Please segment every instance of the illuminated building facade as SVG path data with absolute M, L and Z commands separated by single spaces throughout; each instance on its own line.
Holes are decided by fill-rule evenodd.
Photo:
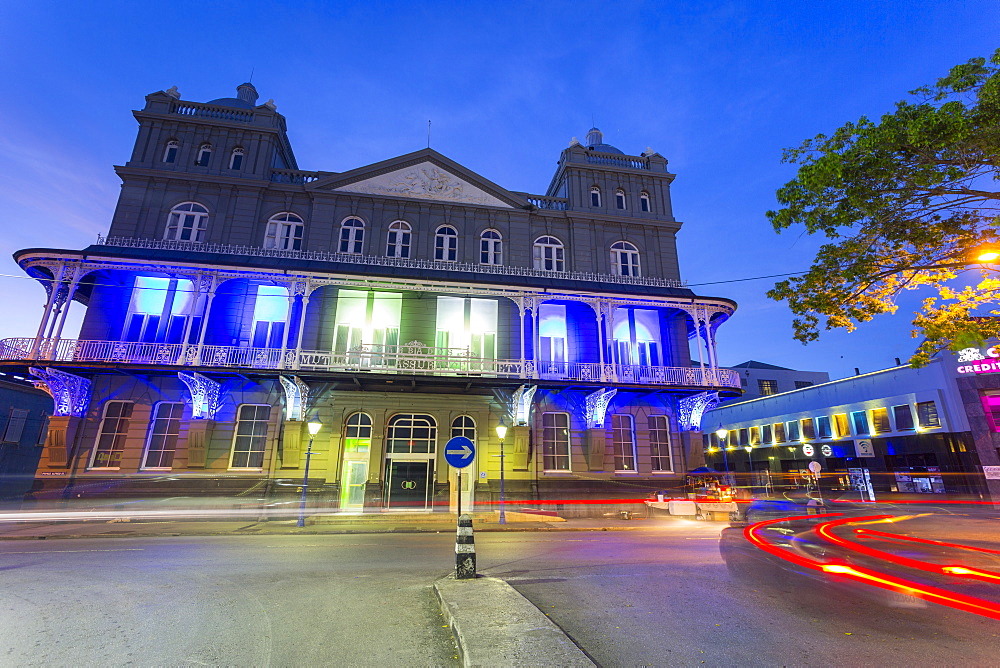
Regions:
M 872 482 L 872 492 L 934 495 L 951 493 L 975 498 L 1000 499 L 1000 363 L 1000 347 L 939 353 L 927 366 L 917 369 L 904 365 L 760 397 L 726 402 L 703 415 L 703 444 L 709 466 L 742 474 L 752 472 L 753 486 L 800 484 L 810 462 L 819 462 L 825 486 L 847 488 L 865 474 Z M 719 428 L 726 432 L 721 437 L 715 433 Z
M 444 445 L 452 436 L 467 436 L 477 444 L 476 460 L 463 476 L 463 507 L 496 500 L 499 476 L 497 424 L 508 424 L 505 472 L 509 499 L 621 497 L 678 482 L 702 449 L 689 438 L 701 412 L 723 395 L 739 394 L 739 376 L 718 366 L 714 332 L 735 310 L 731 300 L 697 296 L 680 281 L 674 239 L 681 226 L 672 213 L 667 160 L 651 150 L 632 157 L 604 143 L 597 128 L 564 150 L 545 196 L 509 191 L 429 148 L 345 172 L 300 171 L 274 101 L 258 105 L 255 87 L 243 83 L 236 96 L 203 103 L 182 101 L 176 88 L 147 95 L 132 156 L 117 169 L 123 186 L 108 236 L 84 250 L 28 249 L 15 254 L 20 266 L 46 288 L 48 297 L 35 337 L 5 340 L 0 354 L 7 365 L 26 368 L 57 400 L 36 487 L 103 481 L 120 492 L 245 491 L 302 479 L 307 419 L 322 420 L 311 460 L 309 489 L 323 506 L 346 511 L 447 508 L 456 501 L 455 476 L 444 460 Z M 76 302 L 87 307 L 78 338 L 63 338 L 67 310 Z

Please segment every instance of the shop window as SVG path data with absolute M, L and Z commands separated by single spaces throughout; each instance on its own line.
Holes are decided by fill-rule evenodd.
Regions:
M 908 431 L 914 429 L 914 424 L 912 410 L 909 404 L 896 406 L 892 408 L 896 431 Z
M 760 435 L 760 427 L 754 426 L 750 428 L 749 435 L 750 441 L 750 445 L 754 446 L 758 446 L 761 442 Z
M 633 416 L 626 414 L 612 415 L 612 425 L 615 471 L 622 472 L 636 472 L 636 462 L 634 426 Z
M 835 438 L 842 438 L 849 437 L 851 434 L 846 413 L 844 414 L 836 414 L 833 416 L 834 420 L 835 434 Z
M 786 442 L 786 438 L 785 427 L 784 423 L 773 423 L 774 443 L 782 443 Z
M 938 410 L 934 401 L 929 401 L 925 402 L 919 402 L 916 404 L 918 419 L 918 424 L 920 428 L 933 428 L 941 426 Z
M 768 396 L 776 394 L 778 393 L 777 381 L 775 380 L 758 379 L 758 383 L 759 393 L 763 396 Z
M 543 466 L 546 471 L 570 471 L 570 430 L 569 413 L 542 413 L 542 444 Z
M 267 405 L 258 405 L 244 404 L 239 406 L 237 414 L 237 421 L 232 448 L 230 464 L 230 469 L 263 469 L 268 429 L 268 423 L 271 407 Z
M 771 425 L 763 425 L 760 427 L 761 431 L 761 445 L 772 445 L 772 429 Z
M 829 416 L 818 416 L 816 419 L 816 426 L 818 433 L 818 437 L 821 439 L 826 439 L 831 438 L 831 424 Z
M 886 433 L 891 431 L 889 422 L 888 409 L 883 407 L 884 408 L 877 408 L 872 411 L 872 426 L 876 434 Z
M 105 403 L 101 422 L 99 426 L 97 439 L 89 468 L 119 468 L 121 464 L 121 458 L 124 451 L 126 438 L 133 410 L 133 401 L 109 401 Z
M 858 411 L 850 413 L 854 426 L 854 433 L 860 436 L 866 436 L 870 434 L 870 430 L 866 411 Z
M 170 469 L 176 448 L 180 422 L 183 411 L 184 403 L 160 402 L 155 406 L 153 419 L 150 424 L 145 456 L 142 468 L 147 469 Z
M 742 447 L 746 447 L 749 443 L 749 430 L 746 428 L 741 428 L 739 431 L 739 445 Z
M 814 440 L 816 437 L 814 421 L 810 418 L 805 418 L 800 421 L 802 436 L 804 440 Z
M 670 441 L 669 421 L 666 415 L 650 415 L 648 419 L 652 471 L 669 472 L 673 471 Z
M 988 420 L 990 427 L 993 432 L 1000 432 L 1000 393 L 986 393 L 981 398 L 985 414 Z
M 800 440 L 799 422 L 794 420 L 787 422 L 787 437 L 790 442 L 796 442 Z

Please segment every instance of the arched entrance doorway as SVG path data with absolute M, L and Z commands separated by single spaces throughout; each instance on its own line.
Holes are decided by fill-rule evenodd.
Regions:
M 391 510 L 413 510 L 424 511 L 429 509 L 432 496 L 437 437 L 437 424 L 432 416 L 420 414 L 398 414 L 389 419 L 386 436 L 386 458 L 383 506 Z

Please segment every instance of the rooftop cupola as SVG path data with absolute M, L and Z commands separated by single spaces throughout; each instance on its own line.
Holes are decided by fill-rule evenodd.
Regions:
M 594 127 L 588 131 L 586 138 L 587 150 L 606 153 L 623 154 L 621 150 L 613 146 L 603 143 L 603 134 L 598 128 Z
M 237 87 L 237 98 L 252 105 L 256 104 L 256 102 L 259 96 L 257 91 L 252 83 L 246 82 Z

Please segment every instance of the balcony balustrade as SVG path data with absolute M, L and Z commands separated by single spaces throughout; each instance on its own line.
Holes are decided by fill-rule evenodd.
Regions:
M 493 359 L 472 357 L 468 349 L 431 347 L 416 343 L 396 345 L 364 345 L 348 351 L 321 351 L 205 345 L 62 339 L 37 341 L 32 338 L 11 338 L 0 341 L 0 360 L 30 362 L 118 363 L 188 367 L 194 366 L 275 370 L 296 370 L 342 372 L 368 372 L 413 375 L 451 376 L 603 382 L 662 386 L 739 388 L 739 373 L 728 369 L 697 368 Z
M 250 123 L 254 120 L 254 112 L 249 110 L 243 110 L 230 107 L 212 105 L 210 104 L 178 101 L 171 104 L 170 113 L 181 115 Z
M 255 257 L 283 258 L 354 264 L 381 267 L 401 267 L 497 276 L 521 276 L 539 278 L 553 278 L 621 285 L 636 285 L 667 288 L 684 288 L 684 282 L 674 279 L 617 275 L 586 272 L 567 272 L 548 271 L 524 267 L 453 262 L 340 253 L 323 251 L 300 251 L 271 249 L 254 246 L 126 237 L 99 237 L 96 245 L 112 247 L 186 251 Z

